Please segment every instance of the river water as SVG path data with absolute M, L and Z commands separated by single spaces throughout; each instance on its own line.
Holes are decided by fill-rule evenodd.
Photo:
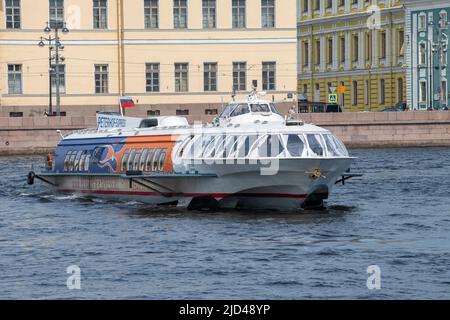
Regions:
M 282 212 L 189 212 L 174 208 L 150 208 L 138 203 L 117 203 L 56 194 L 39 182 L 29 187 L 25 178 L 32 162 L 43 163 L 43 157 L 0 157 L 0 299 L 67 299 L 375 299 L 450 299 L 450 149 L 378 149 L 374 150 L 351 150 L 352 155 L 359 157 L 352 170 L 363 173 L 365 177 L 336 188 L 324 211 Z M 79 266 L 81 289 L 70 290 L 66 285 L 69 275 L 66 271 L 69 266 Z M 369 290 L 367 268 L 373 265 L 380 267 L 374 283 L 382 285 L 379 290 Z

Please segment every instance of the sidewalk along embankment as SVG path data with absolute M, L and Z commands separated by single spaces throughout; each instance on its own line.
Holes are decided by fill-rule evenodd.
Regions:
M 342 139 L 348 148 L 382 148 L 405 147 L 450 147 L 450 112 L 430 111 L 432 112 L 399 112 L 373 113 L 369 112 L 355 113 L 315 114 L 300 114 L 295 116 L 307 123 L 313 123 L 331 131 Z M 91 116 L 77 116 L 75 117 L 32 117 L 16 118 L 0 117 L 0 155 L 12 155 L 41 154 L 53 152 L 61 137 L 56 131 L 60 129 L 62 134 L 66 134 L 72 131 L 87 128 L 94 128 L 96 124 L 96 118 Z M 191 116 L 187 117 L 190 123 L 201 121 L 206 122 L 212 120 L 212 116 L 205 117 Z

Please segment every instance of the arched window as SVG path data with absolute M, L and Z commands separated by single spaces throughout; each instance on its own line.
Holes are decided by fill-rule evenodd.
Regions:
M 145 163 L 146 163 L 147 155 L 149 150 L 148 149 L 144 149 L 141 156 L 139 164 L 139 169 L 140 171 L 144 171 Z
M 146 159 L 146 161 L 144 171 L 146 171 L 148 172 L 152 170 L 152 161 L 155 149 L 153 147 L 148 153 Z
M 310 156 L 316 156 L 321 157 L 325 155 L 324 148 L 321 142 L 321 136 L 317 134 L 309 134 L 307 135 L 307 139 L 309 146 Z
M 123 172 L 126 171 L 127 164 L 129 153 L 130 155 L 130 149 L 126 149 L 123 155 L 122 154 L 121 169 Z
M 136 149 L 132 148 L 128 158 L 127 165 L 127 171 L 129 171 L 133 170 L 133 163 L 134 157 L 136 153 Z
M 163 149 L 161 153 L 159 158 L 158 171 L 163 171 L 164 167 L 164 164 L 167 152 L 167 149 Z
M 305 143 L 303 135 L 299 135 L 293 134 L 287 136 L 287 149 L 288 151 L 292 157 L 302 157 L 304 153 L 305 149 Z
M 161 153 L 161 149 L 156 149 L 152 162 L 152 171 L 155 172 L 158 170 L 159 158 L 159 157 Z

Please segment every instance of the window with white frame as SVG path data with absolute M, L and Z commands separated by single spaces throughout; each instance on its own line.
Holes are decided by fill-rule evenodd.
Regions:
M 20 29 L 21 27 L 21 13 L 20 0 L 5 0 L 5 6 L 6 28 L 9 29 Z
M 158 0 L 145 0 L 144 3 L 144 10 L 145 28 L 148 29 L 155 29 L 159 27 L 159 7 Z
M 96 29 L 106 29 L 107 27 L 107 0 L 93 0 L 93 28 Z

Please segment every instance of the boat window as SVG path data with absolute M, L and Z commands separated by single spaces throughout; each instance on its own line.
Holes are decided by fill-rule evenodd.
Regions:
M 146 164 L 144 170 L 145 171 L 151 171 L 151 169 L 152 161 L 155 149 L 153 147 L 148 153 L 146 160 Z
M 223 158 L 229 158 L 237 149 L 237 145 L 238 137 L 236 136 L 228 136 L 226 141 L 224 150 L 223 154 Z
M 278 157 L 283 151 L 284 153 L 284 147 L 278 135 L 267 135 L 260 138 L 260 139 L 254 147 L 253 150 L 257 151 L 257 156 L 260 157 Z M 256 154 L 252 152 L 253 155 L 256 155 Z
M 248 104 L 241 104 L 231 113 L 231 117 L 233 117 L 250 113 L 250 110 Z
M 251 104 L 251 111 L 257 113 L 270 113 L 270 109 L 268 105 L 266 104 Z
M 127 164 L 127 171 L 131 171 L 133 167 L 133 163 L 135 152 L 136 154 L 136 149 L 132 148 L 134 149 L 131 149 L 128 159 Z
M 79 169 L 79 165 L 81 157 L 83 153 L 83 151 L 79 150 L 76 154 L 74 166 L 74 171 L 78 171 Z
M 271 103 L 270 104 L 270 108 L 272 112 L 276 114 L 281 115 L 281 114 L 275 104 Z
M 179 149 L 178 153 L 178 157 L 180 157 L 180 158 L 184 156 L 186 152 L 184 151 L 189 150 L 189 144 L 193 139 L 195 137 L 191 136 L 188 136 L 182 143 Z
M 85 162 L 86 154 L 87 156 L 87 151 L 83 151 L 81 156 L 79 164 L 79 168 L 78 170 L 80 171 L 84 171 Z
M 226 157 L 225 145 L 227 140 L 227 136 L 225 135 L 221 135 L 223 136 L 219 136 L 216 142 L 215 152 L 214 153 L 211 157 L 224 158 Z
M 258 137 L 259 136 L 253 135 L 249 136 L 247 136 L 243 137 L 243 139 L 240 143 L 238 148 L 238 157 L 240 158 L 244 158 L 248 156 L 251 148 L 256 141 Z
M 72 151 L 68 151 L 66 154 L 65 158 L 64 159 L 64 171 L 67 172 L 69 167 L 69 160 L 72 153 Z
M 204 149 L 203 156 L 203 158 L 206 158 L 210 156 L 210 155 L 214 153 L 215 144 L 217 137 L 212 137 L 212 138 L 209 142 Z
M 136 153 L 134 158 L 133 165 L 133 170 L 135 171 L 139 170 L 139 167 L 141 155 L 143 151 L 143 149 L 139 149 Z
M 73 171 L 74 169 L 74 163 L 76 155 L 76 151 L 73 151 L 70 158 L 69 163 L 68 169 L 69 171 Z
M 320 135 L 309 134 L 307 135 L 307 139 L 310 149 L 311 153 L 312 152 L 311 156 L 324 156 L 324 148 L 321 143 L 320 140 L 321 140 Z
M 328 155 L 332 157 L 336 157 L 340 156 L 338 149 L 338 148 L 335 143 L 331 138 L 330 135 L 323 135 L 323 139 L 324 138 L 328 153 Z
M 228 152 L 227 157 L 228 158 L 236 158 L 238 155 L 238 147 L 240 144 L 245 138 L 246 137 L 240 136 L 235 136 L 233 140 L 233 143 Z
M 128 157 L 130 153 L 130 149 L 126 149 L 123 155 L 122 154 L 121 169 L 122 171 L 126 171 L 126 165 L 128 161 Z
M 157 171 L 158 167 L 158 162 L 161 151 L 161 149 L 156 149 L 152 162 L 152 170 L 153 172 Z
M 237 104 L 231 104 L 227 106 L 223 111 L 220 116 L 221 118 L 225 118 L 230 116 L 234 109 L 236 108 Z
M 139 164 L 139 169 L 137 170 L 144 171 L 144 168 L 147 155 L 149 150 L 148 149 L 144 149 L 141 156 Z
M 287 148 L 289 152 L 292 157 L 302 157 L 305 149 L 305 142 L 303 136 L 292 134 L 293 135 L 288 135 L 287 144 Z
M 163 171 L 164 167 L 164 163 L 167 152 L 167 149 L 163 149 L 159 158 L 159 162 L 158 169 L 159 171 Z
M 330 139 L 333 140 L 337 148 L 337 150 L 340 156 L 347 157 L 349 157 L 349 154 L 347 149 L 343 143 L 339 138 L 334 135 L 329 135 Z
M 91 151 L 88 151 L 85 161 L 84 167 L 84 171 L 89 171 L 89 167 L 91 156 Z

